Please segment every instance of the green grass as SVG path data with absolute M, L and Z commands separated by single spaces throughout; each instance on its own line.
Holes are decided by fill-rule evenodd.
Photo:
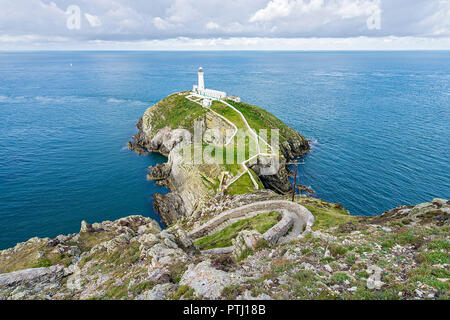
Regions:
M 125 283 L 119 286 L 114 286 L 108 289 L 108 290 L 105 295 L 100 299 L 105 300 L 118 300 L 127 297 L 129 280 L 128 279 Z
M 343 272 L 337 272 L 333 274 L 331 280 L 335 283 L 341 284 L 345 282 L 346 280 L 350 280 L 350 278 L 347 273 Z
M 191 300 L 194 298 L 194 289 L 191 289 L 189 286 L 185 285 L 180 285 L 177 290 L 168 295 L 167 300 L 177 300 L 181 299 L 181 297 Z
M 145 291 L 152 289 L 156 284 L 155 282 L 142 282 L 137 285 L 133 286 L 129 291 L 134 295 L 136 296 L 144 292 Z
M 33 268 L 38 268 L 49 267 L 53 265 L 53 264 L 49 259 L 45 258 L 40 258 L 33 266 Z
M 183 156 L 186 162 L 190 163 L 195 160 L 196 163 L 204 161 L 206 163 L 226 164 L 235 165 L 239 165 L 244 161 L 257 154 L 256 146 L 251 146 L 249 141 L 250 137 L 246 136 L 245 141 L 238 141 L 235 136 L 235 143 L 231 143 L 226 146 L 215 145 L 204 143 L 199 143 L 187 145 L 180 149 L 179 153 Z
M 444 239 L 437 239 L 439 240 L 434 240 L 430 242 L 427 246 L 428 249 L 433 250 L 450 250 L 450 241 L 448 241 Z
M 329 247 L 330 252 L 334 257 L 341 256 L 345 255 L 347 253 L 348 249 L 347 247 L 334 244 L 331 244 Z
M 211 178 L 209 178 L 201 173 L 200 173 L 202 180 L 203 185 L 209 189 L 213 189 L 216 193 L 220 185 L 220 182 L 218 178 L 217 177 Z
M 355 253 L 362 254 L 366 252 L 371 252 L 372 250 L 372 248 L 368 246 L 361 246 L 363 247 L 358 247 L 355 251 L 357 252 Z
M 173 282 L 178 283 L 180 282 L 182 277 L 184 273 L 187 269 L 187 265 L 183 262 L 178 262 L 170 266 L 169 270 L 170 276 Z
M 195 120 L 204 116 L 204 115 L 210 111 L 196 103 L 189 100 L 184 96 L 176 94 L 174 94 L 167 97 L 156 104 L 146 111 L 143 118 L 144 121 L 150 122 L 152 128 L 152 132 L 155 133 L 160 129 L 166 126 L 170 127 L 173 129 L 180 128 L 184 128 L 193 132 L 194 124 Z M 149 112 L 151 115 L 149 118 Z
M 211 109 L 213 110 L 227 119 L 236 125 L 238 129 L 246 129 L 247 127 L 240 114 L 228 106 L 218 101 L 214 101 L 212 104 Z
M 325 230 L 331 227 L 339 226 L 339 225 L 354 221 L 356 221 L 357 218 L 348 214 L 348 213 L 343 207 L 329 204 L 317 199 L 307 198 L 302 199 L 298 202 L 303 205 L 314 215 L 315 219 L 313 227 L 314 230 Z
M 292 276 L 294 277 L 292 278 L 296 279 L 301 282 L 309 281 L 313 281 L 316 280 L 316 276 L 315 275 L 312 271 L 308 270 L 301 270 Z
M 211 145 L 206 143 L 198 144 L 193 144 L 183 147 L 180 151 L 180 155 L 185 155 L 187 160 L 202 159 L 207 163 L 210 158 L 214 163 L 223 164 L 240 164 L 244 161 L 257 154 L 256 146 L 251 146 L 249 140 L 249 136 L 247 136 L 244 141 L 239 141 L 235 136 L 235 143 L 231 143 L 225 147 L 218 145 Z M 185 153 L 190 151 L 190 154 Z
M 237 262 L 241 261 L 254 254 L 254 250 L 249 248 L 246 248 L 240 255 L 236 260 Z
M 249 218 L 238 221 L 231 225 L 221 230 L 214 234 L 197 240 L 195 243 L 201 250 L 205 250 L 215 248 L 227 247 L 232 245 L 232 239 L 234 239 L 240 231 L 245 230 L 256 230 L 262 234 L 278 223 L 279 219 L 281 219 L 281 214 L 272 210 L 271 212 L 263 213 L 257 215 L 251 218 Z
M 261 129 L 268 129 L 267 135 L 267 139 L 270 144 L 271 133 L 269 129 L 279 129 L 280 137 L 280 142 L 284 142 L 289 136 L 296 137 L 294 136 L 302 137 L 299 133 L 285 124 L 279 119 L 270 113 L 263 109 L 259 107 L 245 103 L 241 102 L 240 103 L 229 100 L 226 101 L 242 113 L 251 127 L 257 132 Z
M 243 175 L 237 180 L 230 185 L 227 190 L 227 194 L 244 194 L 253 192 L 255 189 L 255 187 L 249 175 L 249 173 L 247 173 Z
M 433 268 L 429 266 L 423 266 L 418 268 L 414 269 L 409 272 L 409 277 L 410 277 L 409 281 L 414 284 L 414 283 L 419 282 L 427 284 L 439 290 L 448 292 L 450 285 L 446 282 L 438 279 L 445 279 L 450 277 L 450 274 L 448 270 L 437 268 Z
M 231 285 L 223 288 L 221 295 L 226 299 L 224 300 L 235 300 L 235 299 L 243 290 L 244 289 L 240 286 L 236 285 Z
M 435 250 L 436 251 L 423 252 L 419 254 L 418 259 L 424 264 L 430 265 L 437 264 L 450 264 L 450 255 L 448 252 L 444 252 Z
M 259 178 L 254 171 L 250 169 L 249 172 L 249 174 L 251 174 L 256 182 L 257 182 L 259 190 L 260 190 L 264 189 L 264 185 L 263 184 Z

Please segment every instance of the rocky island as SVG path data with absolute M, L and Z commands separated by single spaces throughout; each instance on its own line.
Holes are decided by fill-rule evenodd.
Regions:
M 135 142 L 129 142 L 129 147 L 141 154 L 147 152 L 158 152 L 168 157 L 168 162 L 151 168 L 148 177 L 169 188 L 171 192 L 167 195 L 155 194 L 155 206 L 167 226 L 194 213 L 206 202 L 219 194 L 226 195 L 250 193 L 262 189 L 270 189 L 281 194 L 292 191 L 285 163 L 309 151 L 308 140 L 265 110 L 249 104 L 217 100 L 208 108 L 202 107 L 202 99 L 197 100 L 187 92 L 172 94 L 147 110 L 137 125 L 139 132 L 134 137 Z M 236 131 L 244 135 L 251 130 L 256 133 L 263 129 L 277 129 L 279 133 L 279 164 L 276 171 L 269 175 L 260 173 L 267 162 L 267 153 L 249 151 L 248 142 L 244 142 L 243 148 L 247 147 L 243 160 L 254 158 L 253 163 L 243 167 L 242 163 L 236 159 L 236 153 L 232 160 L 224 163 L 217 161 L 201 161 L 197 163 L 187 162 L 180 154 L 180 149 L 190 149 L 193 145 L 194 128 L 196 124 L 204 149 L 206 143 L 215 146 L 215 152 L 219 148 L 234 151 L 240 147 L 239 142 L 227 144 L 232 148 L 227 148 L 226 143 L 237 136 Z M 252 134 L 248 134 L 247 139 L 253 139 Z
M 263 109 L 243 102 L 226 99 L 210 100 L 190 92 L 180 92 L 169 96 L 147 110 L 137 124 L 138 132 L 128 146 L 140 154 L 158 152 L 168 157 L 167 162 L 150 168 L 149 178 L 170 189 L 168 194 L 155 194 L 155 207 L 168 227 L 163 230 L 154 220 L 140 216 L 130 216 L 118 220 L 91 224 L 83 221 L 79 233 L 48 239 L 35 238 L 0 252 L 0 299 L 315 299 L 449 299 L 449 228 L 450 201 L 441 199 L 413 206 L 402 206 L 373 217 L 352 216 L 342 206 L 304 195 L 296 195 L 292 202 L 287 163 L 309 151 L 309 144 L 306 138 Z M 240 129 L 243 133 L 244 155 L 233 162 L 217 161 L 218 150 L 236 149 L 235 145 Z M 196 162 L 186 155 L 198 146 L 202 154 L 212 154 L 215 160 Z M 263 134 L 260 129 L 277 129 L 279 148 L 270 145 L 271 133 Z

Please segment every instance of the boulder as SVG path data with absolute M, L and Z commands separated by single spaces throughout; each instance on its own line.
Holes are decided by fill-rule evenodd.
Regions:
M 84 220 L 81 222 L 81 226 L 80 233 L 93 232 L 94 230 L 94 229 L 91 224 L 89 224 L 85 221 Z
M 64 275 L 64 266 L 53 266 L 48 268 L 39 268 L 22 270 L 4 274 L 0 274 L 0 299 L 9 299 L 16 300 L 29 299 L 50 298 L 56 291 L 61 286 L 61 282 Z
M 258 244 L 260 244 L 263 239 L 262 235 L 258 232 L 254 230 L 244 230 L 239 232 L 237 236 L 231 241 L 234 247 L 232 255 L 235 259 L 239 259 L 246 250 L 249 249 L 253 250 L 257 248 Z
M 218 270 L 213 267 L 210 260 L 206 260 L 196 265 L 191 264 L 183 275 L 180 284 L 188 286 L 194 290 L 197 296 L 203 297 L 207 299 L 216 299 L 220 297 L 224 287 L 239 283 L 243 281 L 242 277 L 234 273 L 228 273 L 221 270 Z
M 22 286 L 33 287 L 39 285 L 45 285 L 51 283 L 59 283 L 64 275 L 64 266 L 53 266 L 48 268 L 41 268 L 27 269 L 4 274 L 0 274 L 0 290 L 6 289 L 12 287 Z
M 167 283 L 163 284 L 159 284 L 152 288 L 152 289 L 145 292 L 140 295 L 135 299 L 139 300 L 162 300 L 167 297 L 168 294 L 174 289 L 176 285 L 172 283 Z

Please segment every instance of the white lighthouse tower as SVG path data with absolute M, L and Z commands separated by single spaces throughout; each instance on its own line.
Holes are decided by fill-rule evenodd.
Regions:
M 205 90 L 204 79 L 204 74 L 203 69 L 204 68 L 200 67 L 198 73 L 198 90 L 202 90 L 201 91 Z
M 193 85 L 193 88 L 192 93 L 197 96 L 202 98 L 213 99 L 213 100 L 224 99 L 226 96 L 226 92 L 219 91 L 205 88 L 204 79 L 204 74 L 203 69 L 201 66 L 198 71 L 198 83 Z

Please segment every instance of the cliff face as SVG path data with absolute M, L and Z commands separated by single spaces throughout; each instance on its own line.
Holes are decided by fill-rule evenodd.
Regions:
M 258 232 L 244 230 L 232 241 L 240 250 L 240 255 L 216 255 L 200 254 L 193 239 L 188 237 L 188 230 L 228 209 L 263 200 L 284 198 L 267 190 L 252 194 L 216 196 L 188 218 L 163 232 L 155 221 L 139 216 L 132 216 L 114 221 L 90 224 L 83 222 L 79 233 L 48 239 L 33 238 L 10 249 L 0 251 L 0 299 L 241 299 L 449 299 L 449 241 L 448 236 L 450 201 L 441 199 L 419 205 L 399 207 L 376 217 L 357 217 L 348 215 L 342 206 L 307 197 L 297 197 L 296 201 L 310 210 L 315 215 L 315 221 L 309 234 L 281 245 L 260 245 L 253 240 L 258 239 Z
M 232 174 L 237 175 L 236 170 L 240 169 L 240 165 L 230 166 L 212 162 L 199 164 L 193 164 L 186 161 L 182 154 L 182 149 L 188 147 L 193 141 L 194 125 L 201 129 L 203 141 L 216 145 L 223 145 L 233 137 L 232 133 L 236 127 L 224 117 L 213 111 L 202 107 L 196 103 L 188 100 L 184 94 L 175 94 L 168 97 L 146 111 L 137 124 L 138 132 L 133 138 L 135 142 L 129 142 L 129 147 L 140 154 L 148 152 L 158 152 L 168 157 L 167 163 L 150 168 L 149 179 L 155 180 L 169 188 L 171 192 L 165 195 L 161 194 L 155 194 L 155 208 L 160 214 L 164 222 L 169 226 L 180 219 L 190 215 L 203 203 L 217 194 L 226 182 L 232 180 Z M 272 115 L 257 107 L 251 106 L 258 114 L 247 116 L 265 120 L 265 123 L 254 123 L 255 127 L 264 125 L 280 130 L 280 143 L 281 164 L 277 172 L 271 175 L 262 174 L 265 165 L 263 159 L 258 159 L 258 163 L 249 166 L 264 187 L 275 191 L 281 194 L 291 190 L 285 163 L 290 160 L 303 154 L 309 150 L 309 145 L 307 140 L 297 132 L 284 124 Z M 242 105 L 244 111 L 248 105 Z M 214 130 L 213 136 L 210 130 Z
M 167 163 L 150 168 L 149 179 L 157 180 L 159 184 L 164 185 L 172 191 L 167 194 L 154 194 L 155 208 L 160 214 L 166 224 L 171 225 L 179 219 L 193 212 L 198 205 L 206 199 L 214 195 L 216 191 L 215 187 L 204 182 L 204 178 L 213 180 L 221 174 L 222 170 L 220 165 L 212 163 L 195 165 L 187 162 L 181 153 L 183 147 L 187 147 L 192 143 L 193 135 L 192 129 L 179 128 L 180 124 L 172 124 L 173 128 L 168 125 L 162 128 L 156 128 L 152 124 L 153 117 L 157 111 L 158 105 L 147 110 L 137 126 L 139 131 L 134 137 L 135 142 L 128 144 L 131 148 L 140 152 L 144 150 L 151 152 L 158 152 L 168 157 Z M 229 125 L 221 119 L 213 114 L 203 114 L 196 119 L 200 122 L 203 134 L 209 129 L 214 128 L 224 132 L 231 129 Z M 224 141 L 228 137 L 224 135 L 215 138 Z

